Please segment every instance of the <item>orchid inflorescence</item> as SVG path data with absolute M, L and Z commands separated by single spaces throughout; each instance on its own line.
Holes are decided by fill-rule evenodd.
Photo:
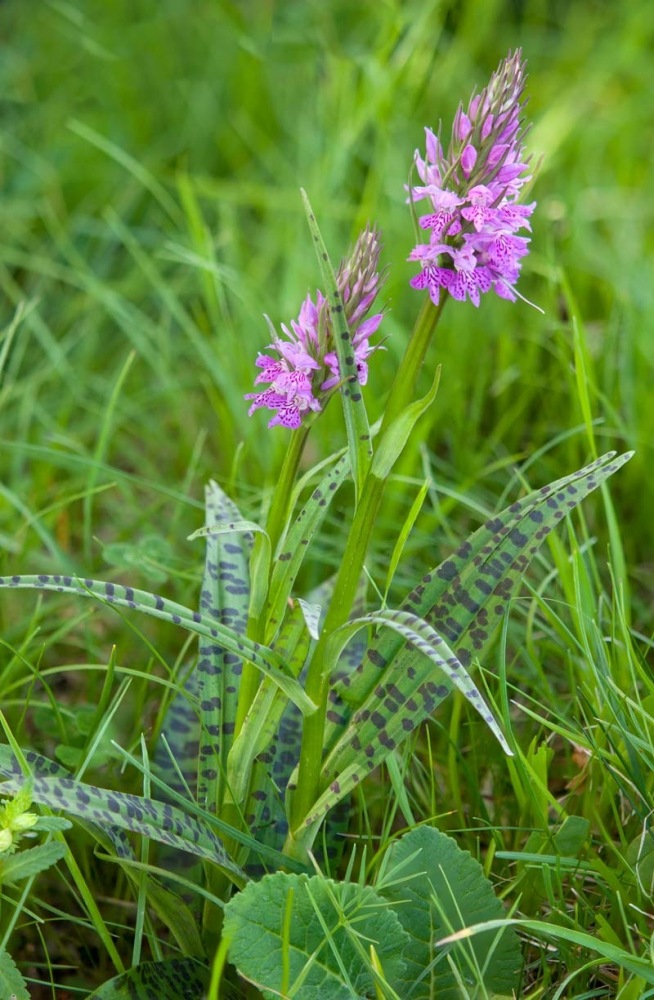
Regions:
M 254 384 L 269 383 L 269 387 L 262 392 L 249 394 L 244 398 L 254 400 L 249 411 L 250 415 L 262 406 L 277 411 L 269 422 L 270 427 L 278 424 L 294 430 L 301 426 L 304 415 L 322 410 L 326 398 L 341 382 L 338 359 L 333 344 L 333 333 L 328 305 L 322 293 L 318 289 L 315 303 L 308 294 L 302 305 L 297 319 L 281 326 L 286 339 L 277 336 L 273 327 L 273 341 L 267 348 L 277 353 L 278 359 L 261 353 L 255 364 L 262 369 Z M 362 385 L 366 384 L 368 372 L 367 358 L 378 348 L 370 343 L 370 338 L 377 330 L 383 318 L 383 311 L 368 317 L 385 277 L 378 265 L 381 246 L 380 233 L 367 227 L 360 236 L 354 248 L 337 273 L 337 282 L 352 338 L 358 381 Z
M 525 68 L 520 49 L 502 61 L 484 90 L 471 98 L 466 112 L 460 104 L 454 120 L 450 144 L 446 157 L 439 136 L 426 127 L 426 157 L 415 152 L 415 166 L 423 184 L 409 188 L 410 204 L 428 199 L 432 210 L 418 219 L 420 227 L 428 233 L 428 241 L 417 244 L 407 259 L 421 263 L 421 272 L 409 281 L 415 289 L 427 289 L 433 304 L 439 305 L 443 291 L 459 302 L 468 298 L 478 307 L 481 294 L 492 290 L 500 297 L 515 301 L 522 258 L 528 253 L 529 238 L 515 234 L 521 229 L 531 230 L 529 219 L 536 204 L 518 205 L 521 188 L 531 179 L 522 141 L 526 133 L 521 118 Z M 309 293 L 303 302 L 297 319 L 282 325 L 283 338 L 268 321 L 274 338 L 268 348 L 275 356 L 260 353 L 255 364 L 261 369 L 254 382 L 268 387 L 244 397 L 251 400 L 250 415 L 263 406 L 275 412 L 268 425 L 298 429 L 312 413 L 320 413 L 330 395 L 344 380 L 340 374 L 329 304 L 319 289 L 314 301 Z M 367 380 L 369 356 L 379 347 L 369 341 L 382 322 L 384 310 L 369 315 L 386 275 L 379 270 L 380 234 L 367 226 L 336 276 L 349 327 L 358 381 L 363 386 Z
M 410 281 L 413 288 L 427 288 L 434 304 L 438 305 L 442 288 L 454 298 L 463 302 L 468 296 L 475 306 L 479 306 L 480 294 L 493 289 L 500 297 L 515 301 L 521 258 L 527 254 L 529 238 L 515 235 L 520 228 L 530 230 L 529 218 L 536 204 L 517 205 L 520 189 L 531 179 L 521 140 L 525 134 L 520 116 L 523 106 L 521 99 L 525 81 L 525 66 L 519 49 L 502 62 L 483 91 L 470 99 L 467 112 L 460 105 L 455 117 L 449 149 L 446 157 L 439 138 L 430 128 L 426 129 L 426 159 L 416 150 L 415 165 L 423 184 L 410 188 L 410 202 L 430 199 L 432 211 L 418 218 L 420 226 L 429 233 L 429 242 L 417 244 L 408 259 L 421 262 L 422 271 Z

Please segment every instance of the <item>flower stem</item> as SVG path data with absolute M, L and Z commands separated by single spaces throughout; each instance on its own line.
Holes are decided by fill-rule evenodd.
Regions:
M 395 376 L 387 402 L 382 422 L 381 436 L 412 399 L 417 378 L 424 361 L 428 348 L 448 297 L 444 289 L 439 305 L 435 307 L 428 297 L 424 301 L 406 350 Z
M 297 788 L 293 796 L 291 830 L 288 843 L 296 842 L 289 853 L 295 854 L 302 839 L 300 825 L 307 817 L 320 792 L 320 780 L 330 676 L 334 665 L 326 654 L 327 640 L 334 631 L 348 620 L 354 601 L 370 539 L 386 481 L 369 472 L 365 481 L 360 500 L 351 525 L 345 556 L 341 564 L 322 631 L 309 666 L 305 691 L 319 708 L 313 715 L 305 717 L 300 756 Z
M 331 634 L 348 620 L 351 613 L 374 525 L 383 495 L 386 479 L 368 471 L 352 522 L 344 557 L 341 563 L 327 615 L 308 670 L 305 690 L 319 709 L 304 720 L 297 784 L 292 801 L 290 830 L 285 849 L 286 853 L 298 857 L 305 855 L 317 828 L 317 823 L 306 823 L 321 792 L 320 781 L 330 677 L 335 664 L 328 661 L 327 643 Z M 381 440 L 386 430 L 412 399 L 417 378 L 446 300 L 445 295 L 437 308 L 428 298 L 423 306 L 392 386 L 382 423 Z
M 266 523 L 266 532 L 270 540 L 271 553 L 273 561 L 278 544 L 284 535 L 291 512 L 290 507 L 293 488 L 295 484 L 299 464 L 310 427 L 302 427 L 292 433 L 277 483 L 274 490 Z M 238 736 L 261 681 L 261 674 L 251 663 L 245 662 L 243 668 L 240 684 L 235 726 L 234 739 Z M 252 615 L 248 622 L 247 637 L 259 642 L 263 641 L 264 616 L 260 615 Z M 254 546 L 261 546 L 262 538 L 257 534 L 254 540 Z M 253 558 L 251 566 L 256 564 Z
M 300 461 L 309 431 L 309 425 L 303 425 L 292 433 L 279 476 L 272 498 L 266 524 L 266 531 L 270 539 L 271 551 L 274 558 L 277 545 L 284 533 L 291 511 L 288 509 Z

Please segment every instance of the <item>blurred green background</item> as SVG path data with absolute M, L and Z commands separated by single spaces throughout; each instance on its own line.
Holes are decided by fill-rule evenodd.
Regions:
M 267 431 L 264 412 L 248 420 L 243 394 L 252 390 L 256 352 L 269 342 L 263 314 L 287 323 L 319 278 L 298 192 L 307 189 L 335 264 L 367 220 L 383 229 L 388 277 L 385 351 L 376 354 L 366 395 L 372 420 L 380 414 L 388 384 L 420 306 L 420 297 L 408 287 L 413 232 L 402 189 L 425 125 L 448 129 L 456 106 L 479 88 L 508 51 L 520 45 L 528 61 L 529 149 L 539 167 L 532 194 L 539 201 L 520 291 L 545 311 L 488 297 L 479 308 L 449 303 L 429 364 L 443 363 L 442 390 L 423 428 L 430 450 L 407 459 L 395 502 L 407 508 L 424 473 L 434 476 L 441 499 L 419 522 L 409 547 L 416 561 L 435 562 L 434 533 L 463 534 L 472 498 L 491 507 L 520 486 L 513 467 L 534 455 L 528 478 L 536 485 L 572 470 L 591 458 L 590 416 L 600 451 L 634 446 L 639 454 L 611 485 L 636 595 L 637 619 L 645 630 L 654 571 L 652 463 L 654 363 L 652 253 L 654 192 L 651 180 L 654 6 L 649 0 L 554 2 L 434 2 L 398 0 L 230 3 L 225 0 L 89 0 L 81 2 L 7 0 L 1 6 L 2 184 L 0 243 L 0 570 L 7 572 L 70 567 L 103 576 L 121 561 L 148 580 L 148 559 L 137 556 L 145 541 L 156 551 L 151 572 L 185 579 L 185 567 L 202 559 L 184 537 L 201 523 L 202 485 L 210 475 L 221 480 L 247 512 L 256 516 L 261 487 L 273 479 L 286 443 L 284 430 Z M 310 458 L 324 457 L 342 442 L 341 417 L 334 404 L 314 429 Z M 575 329 L 588 369 L 589 410 L 583 413 L 575 373 Z

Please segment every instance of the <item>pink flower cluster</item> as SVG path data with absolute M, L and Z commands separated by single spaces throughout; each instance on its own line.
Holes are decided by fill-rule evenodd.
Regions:
M 463 301 L 468 298 L 478 307 L 481 294 L 493 289 L 500 297 L 516 301 L 516 287 L 522 259 L 528 252 L 528 237 L 515 235 L 521 229 L 530 230 L 529 218 L 536 204 L 517 205 L 520 189 L 531 179 L 522 144 L 521 98 L 525 80 L 525 66 L 519 50 L 502 62 L 481 94 L 472 97 L 466 111 L 460 106 L 455 117 L 450 145 L 446 157 L 440 140 L 431 129 L 426 129 L 426 157 L 415 154 L 416 167 L 423 184 L 412 188 L 409 195 L 412 202 L 429 199 L 432 211 L 419 218 L 420 226 L 429 233 L 429 242 L 418 244 L 407 259 L 420 262 L 422 270 L 410 283 L 416 289 L 427 288 L 433 302 L 438 305 L 441 287 L 454 298 Z
M 327 396 L 341 381 L 337 356 L 333 346 L 333 334 L 328 304 L 318 289 L 315 304 L 309 294 L 304 301 L 297 319 L 281 326 L 285 339 L 275 334 L 269 348 L 277 357 L 259 353 L 256 364 L 261 370 L 254 384 L 268 384 L 263 391 L 247 394 L 245 398 L 253 400 L 248 415 L 263 407 L 276 411 L 267 426 L 279 425 L 296 430 L 311 412 L 320 412 Z M 358 380 L 361 385 L 367 382 L 369 357 L 377 347 L 370 344 L 370 338 L 377 330 L 383 318 L 383 311 L 365 319 L 372 306 L 384 279 L 378 268 L 381 245 L 378 232 L 367 228 L 361 235 L 348 260 L 340 268 L 337 279 L 351 333 Z

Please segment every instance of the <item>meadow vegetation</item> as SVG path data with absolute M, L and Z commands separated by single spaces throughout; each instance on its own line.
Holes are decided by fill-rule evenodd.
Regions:
M 538 201 L 519 291 L 543 310 L 485 295 L 479 305 L 448 301 L 417 387 L 422 397 L 442 365 L 438 394 L 417 422 L 387 484 L 366 562 L 368 593 L 389 609 L 488 518 L 535 489 L 572 473 L 610 450 L 636 455 L 547 536 L 473 676 L 515 754 L 509 758 L 461 691 L 454 690 L 338 811 L 340 858 L 323 865 L 346 898 L 349 885 L 384 887 L 379 860 L 406 832 L 434 826 L 477 860 L 520 935 L 519 996 L 531 1000 L 577 997 L 653 998 L 654 756 L 653 602 L 654 284 L 651 279 L 654 202 L 651 169 L 654 8 L 648 1 L 547 3 L 541 0 L 234 3 L 224 0 L 50 1 L 39 6 L 8 0 L 0 6 L 3 42 L 0 230 L 0 576 L 43 574 L 110 581 L 199 608 L 203 555 L 204 486 L 214 479 L 248 523 L 261 522 L 288 448 L 289 432 L 247 412 L 257 356 L 271 340 L 264 312 L 278 328 L 322 282 L 300 194 L 305 189 L 334 265 L 368 222 L 382 230 L 386 314 L 364 395 L 371 425 L 378 420 L 425 295 L 409 287 L 414 231 L 404 188 L 425 125 L 448 130 L 455 110 L 511 50 L 521 47 L 528 66 L 528 146 L 535 177 L 527 199 Z M 154 788 L 150 767 L 169 708 L 197 657 L 195 636 L 170 623 L 67 594 L 0 588 L 0 694 L 5 750 L 33 750 L 95 786 L 147 797 Z M 175 927 L 147 874 L 166 862 L 158 838 L 131 833 L 131 870 L 82 821 L 34 799 L 24 831 L 3 813 L 20 853 L 37 844 L 60 844 L 34 874 L 1 868 L 0 949 L 15 962 L 33 998 L 90 997 L 113 977 L 140 964 L 197 954 L 198 929 Z M 260 997 L 229 965 L 212 905 L 230 894 L 223 869 L 203 882 L 207 895 L 192 900 L 195 875 L 184 872 L 175 886 L 198 919 L 211 997 Z M 310 594 L 339 569 L 355 491 L 347 482 L 332 503 L 299 571 L 293 594 Z M 306 472 L 346 445 L 342 409 L 334 400 L 312 427 L 301 468 Z M 482 998 L 500 994 L 478 971 L 438 996 Z M 375 996 L 409 998 L 392 987 L 368 953 Z M 219 830 L 233 859 L 244 846 Z

